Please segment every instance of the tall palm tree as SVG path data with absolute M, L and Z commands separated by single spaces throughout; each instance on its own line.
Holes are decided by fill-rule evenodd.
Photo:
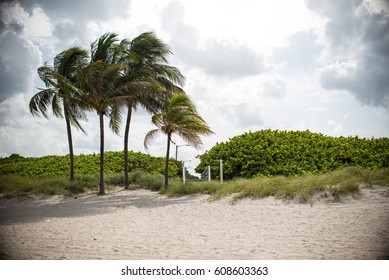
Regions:
M 182 92 L 165 99 L 163 105 L 162 110 L 158 113 L 152 116 L 152 123 L 158 127 L 150 131 L 145 135 L 144 145 L 147 150 L 150 143 L 157 137 L 159 133 L 167 134 L 167 149 L 165 163 L 165 181 L 164 185 L 166 189 L 168 185 L 168 170 L 170 150 L 170 145 L 172 134 L 176 134 L 179 136 L 190 145 L 196 148 L 201 147 L 202 143 L 200 135 L 209 135 L 213 134 L 210 128 L 197 112 L 196 108 L 188 96 Z
M 127 114 L 124 137 L 124 162 L 125 188 L 127 189 L 129 185 L 128 171 L 128 143 L 130 124 L 133 110 L 136 110 L 139 105 L 151 113 L 156 113 L 161 104 L 158 100 L 162 98 L 168 93 L 179 92 L 183 90 L 178 86 L 183 86 L 184 78 L 177 68 L 167 65 L 167 56 L 171 54 L 169 47 L 156 37 L 158 36 L 151 32 L 146 32 L 133 39 L 129 45 L 128 52 L 126 59 L 126 75 L 132 86 L 129 91 L 126 86 L 128 99 L 126 104 L 127 110 Z
M 32 97 L 29 104 L 30 112 L 34 115 L 41 113 L 44 117 L 48 118 L 47 112 L 51 106 L 54 115 L 57 117 L 65 118 L 68 139 L 70 162 L 70 180 L 74 180 L 74 158 L 71 124 L 85 133 L 78 120 L 86 120 L 86 115 L 79 107 L 74 98 L 74 93 L 79 90 L 75 87 L 76 79 L 76 74 L 78 70 L 86 65 L 88 56 L 86 51 L 78 47 L 73 47 L 58 54 L 54 59 L 54 66 L 45 65 L 38 68 L 38 72 L 39 76 L 46 86 L 46 89 L 43 89 Z
M 125 66 L 119 62 L 122 60 L 123 53 L 127 45 L 127 41 L 124 40 L 118 43 L 117 34 L 111 33 L 106 33 L 91 44 L 91 59 L 90 64 L 78 72 L 78 83 L 82 93 L 79 97 L 79 103 L 86 109 L 96 111 L 99 117 L 100 135 L 100 187 L 99 194 L 105 194 L 104 181 L 104 116 L 108 116 L 110 120 L 109 124 L 111 129 L 116 133 L 119 133 L 120 123 L 121 122 L 120 107 L 124 105 L 126 100 L 125 93 L 121 89 L 125 83 L 123 76 Z

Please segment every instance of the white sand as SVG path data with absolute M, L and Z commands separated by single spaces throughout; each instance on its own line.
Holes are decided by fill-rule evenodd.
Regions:
M 0 199 L 0 257 L 10 259 L 389 259 L 389 201 L 388 188 L 363 189 L 358 199 L 347 199 L 339 203 L 316 202 L 312 205 L 293 202 L 288 203 L 271 198 L 242 200 L 232 206 L 229 198 L 209 202 L 207 196 L 193 196 L 177 198 L 170 198 L 144 190 L 115 192 L 105 196 L 87 195 L 79 196 L 78 199 L 54 197 L 43 199 Z

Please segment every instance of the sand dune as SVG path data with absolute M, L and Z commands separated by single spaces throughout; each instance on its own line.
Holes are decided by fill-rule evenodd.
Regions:
M 377 188 L 362 189 L 359 199 L 348 198 L 339 203 L 316 202 L 312 205 L 278 200 L 271 197 L 260 199 L 245 199 L 232 206 L 229 198 L 209 202 L 208 196 L 189 196 L 177 198 L 169 198 L 146 190 L 126 191 L 116 191 L 105 196 L 83 195 L 76 198 L 65 198 L 58 197 L 26 199 L 0 199 L 0 257 L 8 259 L 389 259 L 389 197 L 387 189 Z

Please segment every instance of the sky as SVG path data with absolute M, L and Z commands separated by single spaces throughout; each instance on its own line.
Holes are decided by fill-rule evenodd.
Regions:
M 307 130 L 331 136 L 356 136 L 364 138 L 389 137 L 389 2 L 385 0 L 277 0 L 267 1 L 245 0 L 73 0 L 63 1 L 43 0 L 0 1 L 0 158 L 16 153 L 28 157 L 68 154 L 65 121 L 51 115 L 49 119 L 31 116 L 28 107 L 29 99 L 45 85 L 38 78 L 37 68 L 47 62 L 52 65 L 55 55 L 75 45 L 90 50 L 90 44 L 106 32 L 117 32 L 120 38 L 133 39 L 142 33 L 151 31 L 171 47 L 173 54 L 169 58 L 170 65 L 177 67 L 186 78 L 184 89 L 215 134 L 203 138 L 203 147 L 197 150 L 192 147 L 182 146 L 178 147 L 178 160 L 184 160 L 191 174 L 199 161 L 196 157 L 215 145 L 245 132 L 264 129 L 293 130 Z M 98 119 L 96 113 L 88 113 L 88 121 L 81 123 L 87 135 L 73 128 L 74 154 L 99 153 L 99 132 Z M 153 128 L 150 116 L 140 108 L 134 115 L 131 125 L 129 149 L 146 153 L 143 145 L 144 135 Z M 123 128 L 117 136 L 107 129 L 105 150 L 118 151 L 123 149 Z M 148 153 L 155 156 L 164 156 L 166 152 L 166 139 L 162 135 L 150 146 Z M 172 139 L 178 145 L 184 145 L 184 141 L 177 136 Z M 172 145 L 171 157 L 175 156 L 176 146 Z

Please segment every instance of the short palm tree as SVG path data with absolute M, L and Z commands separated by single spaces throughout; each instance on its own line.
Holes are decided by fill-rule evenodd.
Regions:
M 126 105 L 127 109 L 127 115 L 124 136 L 124 162 L 125 188 L 129 187 L 128 166 L 128 143 L 130 124 L 133 110 L 140 106 L 150 113 L 156 113 L 161 103 L 157 100 L 164 98 L 167 93 L 183 91 L 179 86 L 183 86 L 184 78 L 177 68 L 167 65 L 167 57 L 171 52 L 168 46 L 158 39 L 154 33 L 150 32 L 145 32 L 135 38 L 130 42 L 126 59 L 126 69 L 125 74 L 128 78 L 126 82 L 131 83 L 124 88 L 128 97 Z
M 167 134 L 167 149 L 165 163 L 165 180 L 164 185 L 166 189 L 168 185 L 168 170 L 171 138 L 173 134 L 177 134 L 179 136 L 190 145 L 196 148 L 200 148 L 202 145 L 200 135 L 209 135 L 213 134 L 210 128 L 197 112 L 196 108 L 188 96 L 184 92 L 174 95 L 165 99 L 161 111 L 153 116 L 152 117 L 152 123 L 157 126 L 157 128 L 148 132 L 145 137 L 144 144 L 146 151 L 150 143 L 157 137 L 159 133 Z
M 57 117 L 65 118 L 68 139 L 70 162 L 70 180 L 74 180 L 74 156 L 72 139 L 71 124 L 85 133 L 78 120 L 86 120 L 86 114 L 80 109 L 79 105 L 74 98 L 74 94 L 79 90 L 75 87 L 76 79 L 76 74 L 78 70 L 86 65 L 88 56 L 86 51 L 77 47 L 73 47 L 58 54 L 54 59 L 54 67 L 46 64 L 38 68 L 38 72 L 39 76 L 46 86 L 46 89 L 43 89 L 32 97 L 29 104 L 30 112 L 34 115 L 41 113 L 44 117 L 48 118 L 47 112 L 50 106 L 54 115 Z

